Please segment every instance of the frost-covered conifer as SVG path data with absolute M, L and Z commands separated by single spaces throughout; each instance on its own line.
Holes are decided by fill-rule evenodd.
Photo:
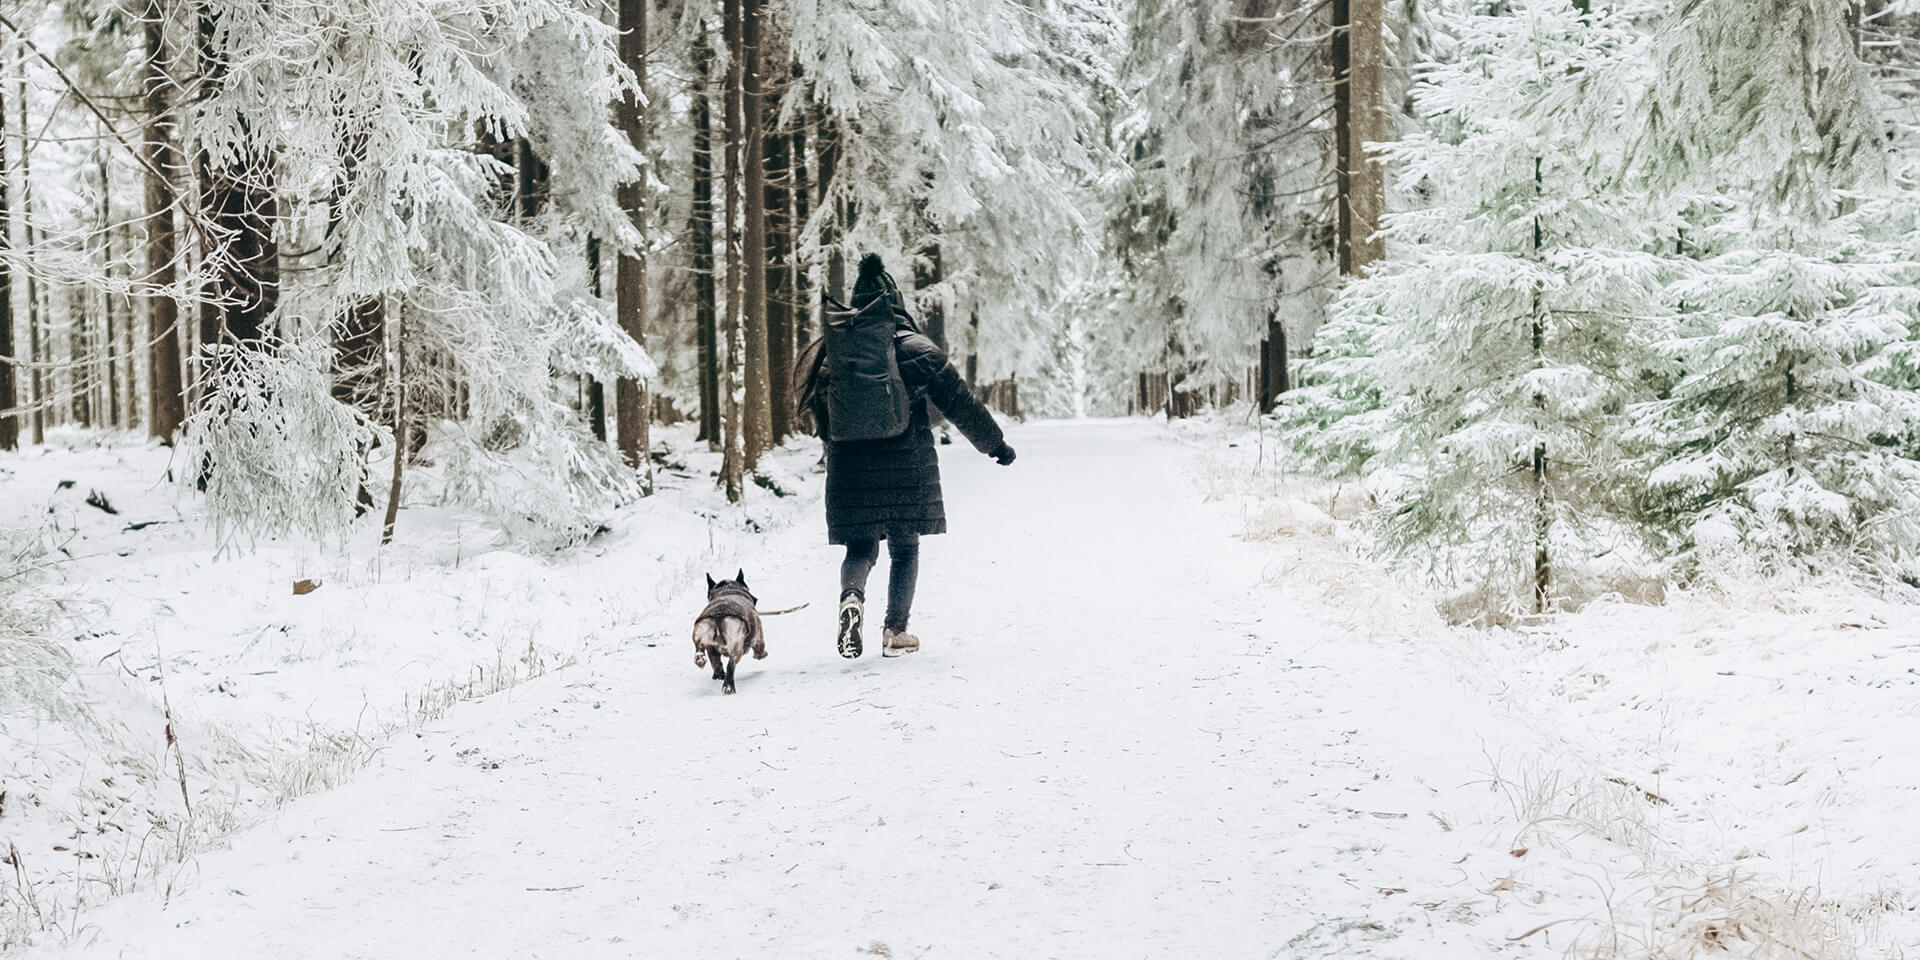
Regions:
M 1658 185 L 1719 191 L 1727 200 L 1703 208 L 1693 233 L 1699 263 L 1669 291 L 1679 322 L 1656 346 L 1680 373 L 1662 397 L 1635 407 L 1633 436 L 1647 465 L 1646 519 L 1684 559 L 1705 560 L 1699 548 L 1736 548 L 1770 566 L 1830 567 L 1835 563 L 1912 579 L 1920 568 L 1920 464 L 1916 464 L 1914 283 L 1920 279 L 1913 242 L 1914 185 L 1887 177 L 1889 131 L 1871 74 L 1860 61 L 1850 5 L 1839 0 L 1771 0 L 1761 5 L 1723 0 L 1691 0 L 1675 5 L 1662 27 L 1656 75 L 1646 102 L 1646 133 L 1636 146 L 1636 159 Z
M 1137 368 L 1168 369 L 1172 377 L 1240 378 L 1272 313 L 1298 334 L 1317 326 L 1334 270 L 1319 233 L 1330 189 L 1322 150 L 1328 94 L 1320 63 L 1325 26 L 1315 5 L 1190 3 L 1179 0 L 1144 0 L 1133 5 L 1125 84 L 1133 110 L 1115 126 L 1131 168 L 1114 201 L 1112 232 L 1115 255 L 1129 270 L 1128 310 L 1135 333 L 1118 344 Z
M 1285 431 L 1301 468 L 1329 479 L 1343 481 L 1362 479 L 1377 453 L 1388 444 L 1394 421 L 1387 404 L 1397 396 L 1389 385 L 1380 382 L 1376 357 L 1390 335 L 1391 320 L 1380 300 L 1390 292 L 1382 285 L 1358 285 L 1333 301 L 1330 320 L 1317 332 L 1312 353 L 1295 366 L 1297 382 L 1273 413 Z
M 1857 40 L 1849 26 L 1854 0 L 1673 0 L 1658 26 L 1654 78 L 1646 100 L 1636 152 L 1641 166 L 1655 182 L 1673 186 L 1705 183 L 1729 189 L 1759 205 L 1783 206 L 1802 216 L 1818 218 L 1829 214 L 1834 191 L 1880 180 L 1886 173 L 1887 124 L 1880 114 L 1872 77 L 1857 55 Z
M 273 327 L 273 361 L 247 364 L 214 392 L 271 395 L 289 422 L 284 429 L 263 429 L 229 415 L 232 403 L 211 403 L 196 414 L 188 434 L 197 447 L 216 456 L 208 499 L 217 523 L 251 525 L 267 492 L 248 485 L 289 465 L 325 464 L 293 508 L 307 511 L 295 528 L 317 534 L 339 531 L 355 488 L 336 483 L 341 462 L 365 456 L 356 431 L 306 429 L 339 419 L 326 393 L 302 388 L 325 355 L 304 346 L 329 342 L 329 327 L 365 301 L 379 304 L 391 358 L 404 335 L 412 399 L 439 418 L 448 496 L 537 534 L 566 536 L 592 528 L 599 511 L 638 492 L 633 478 L 555 395 L 553 372 L 590 372 L 602 378 L 652 375 L 651 361 L 613 322 L 607 303 L 588 296 L 583 272 L 570 266 L 587 230 L 619 249 L 642 241 L 617 207 L 614 185 L 637 175 L 639 158 L 611 126 L 606 106 L 628 78 L 616 61 L 612 29 L 566 0 L 385 0 L 360 5 L 214 3 L 206 11 L 223 25 L 200 55 L 226 64 L 222 84 L 194 104 L 186 126 L 193 151 L 274 157 L 275 184 L 287 211 L 278 229 L 308 252 L 288 277 Z M 538 218 L 509 220 L 496 195 L 505 169 L 473 148 L 480 134 L 527 139 L 533 153 L 548 160 L 554 202 Z
M 843 136 L 832 192 L 857 210 L 852 229 L 841 238 L 847 251 L 882 250 L 903 277 L 914 253 L 938 242 L 945 279 L 912 296 L 944 304 L 950 340 L 966 325 L 958 320 L 979 313 L 982 337 L 1011 368 L 1042 350 L 1053 332 L 1035 319 L 1093 268 L 1099 197 L 1092 188 L 1117 165 L 1107 142 L 1101 97 L 1110 93 L 1122 24 L 1109 0 L 915 0 L 898 3 L 850 3 L 837 0 L 795 0 L 784 7 L 793 52 L 818 100 L 836 119 Z M 816 240 L 829 203 L 818 210 L 808 237 Z
M 1442 579 L 1536 609 L 1552 599 L 1554 568 L 1620 523 L 1612 504 L 1621 481 L 1616 446 L 1622 413 L 1640 375 L 1643 331 L 1659 321 L 1663 261 L 1649 251 L 1668 225 L 1607 179 L 1621 155 L 1616 132 L 1636 100 L 1643 43 L 1619 11 L 1583 14 L 1568 0 L 1534 0 L 1497 15 L 1466 13 L 1446 22 L 1453 43 L 1447 59 L 1419 68 L 1414 96 L 1423 129 L 1384 149 L 1396 180 L 1428 199 L 1425 205 L 1389 218 L 1389 257 L 1343 291 L 1321 336 L 1328 353 L 1305 368 L 1310 384 L 1280 414 L 1295 443 L 1326 467 L 1375 477 L 1382 539 L 1398 556 Z
M 1851 562 L 1879 575 L 1920 576 L 1920 405 L 1912 375 L 1920 266 L 1897 243 L 1875 238 L 1875 215 L 1890 212 L 1884 200 L 1816 225 L 1733 213 L 1724 252 L 1706 259 L 1672 290 L 1682 308 L 1675 334 L 1658 345 L 1684 376 L 1663 397 L 1635 407 L 1633 439 L 1648 450 L 1646 514 L 1684 556 L 1705 562 L 1718 550 L 1735 546 L 1771 565 L 1796 562 L 1804 569 Z

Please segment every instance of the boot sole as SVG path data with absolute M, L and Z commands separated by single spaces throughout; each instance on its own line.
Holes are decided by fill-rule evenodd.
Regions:
M 860 635 L 862 626 L 862 616 L 859 610 L 843 610 L 840 616 L 839 631 L 837 646 L 839 654 L 844 658 L 853 659 L 860 657 L 863 652 L 862 639 Z

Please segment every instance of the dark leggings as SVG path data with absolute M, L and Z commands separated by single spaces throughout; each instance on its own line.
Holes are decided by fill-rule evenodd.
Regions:
M 917 535 L 887 537 L 890 566 L 887 607 L 884 625 L 898 631 L 904 631 L 908 623 L 918 575 L 919 539 Z M 878 557 L 878 540 L 865 540 L 849 543 L 841 572 L 842 595 L 855 590 L 864 598 L 867 579 Z

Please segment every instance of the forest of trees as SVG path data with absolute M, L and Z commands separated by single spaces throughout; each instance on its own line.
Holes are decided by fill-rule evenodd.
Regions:
M 1894 580 L 1920 578 L 1920 334 L 1911 112 L 1920 66 L 1920 5 L 1894 0 L 411 0 L 302 4 L 244 0 L 64 0 L 6 14 L 0 322 L 0 450 L 41 443 L 55 427 L 134 429 L 177 448 L 175 478 L 204 490 L 213 523 L 234 534 L 334 536 L 384 505 L 389 536 L 407 465 L 431 442 L 450 498 L 564 540 L 651 488 L 650 423 L 691 419 L 725 457 L 720 482 L 739 499 L 763 453 L 801 428 L 788 404 L 793 359 L 861 251 L 883 253 L 927 328 L 976 385 L 1016 380 L 1032 413 L 1185 413 L 1240 402 L 1273 412 L 1304 467 L 1368 485 L 1380 543 L 1441 579 L 1485 586 L 1541 610 L 1572 559 L 1629 555 L 1685 572 L 1727 542 L 1772 565 L 1840 561 Z
M 5 19 L 5 240 L 0 313 L 0 450 L 44 443 L 49 428 L 135 429 L 182 450 L 175 476 L 205 491 L 214 523 L 233 533 L 335 535 L 364 513 L 396 502 L 406 469 L 432 437 L 453 497 L 564 537 L 650 488 L 649 423 L 690 417 L 725 456 L 722 483 L 737 500 L 762 453 L 798 429 L 788 397 L 793 357 L 815 329 L 824 291 L 843 293 L 848 258 L 879 250 L 911 284 L 918 316 L 974 377 L 1010 376 L 1043 337 L 1070 278 L 1090 272 L 1102 230 L 1093 195 L 1116 167 L 1107 132 L 1120 102 L 1113 75 L 1124 31 L 1116 10 L 1102 3 L 805 4 L 759 0 L 496 0 L 290 5 L 238 0 L 109 0 L 32 4 Z

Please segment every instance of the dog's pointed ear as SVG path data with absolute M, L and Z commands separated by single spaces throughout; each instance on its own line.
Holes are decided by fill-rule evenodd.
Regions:
M 717 585 L 709 573 L 706 576 L 707 589 L 710 591 Z
M 736 582 L 743 588 L 747 586 L 744 576 L 743 567 L 736 572 Z

